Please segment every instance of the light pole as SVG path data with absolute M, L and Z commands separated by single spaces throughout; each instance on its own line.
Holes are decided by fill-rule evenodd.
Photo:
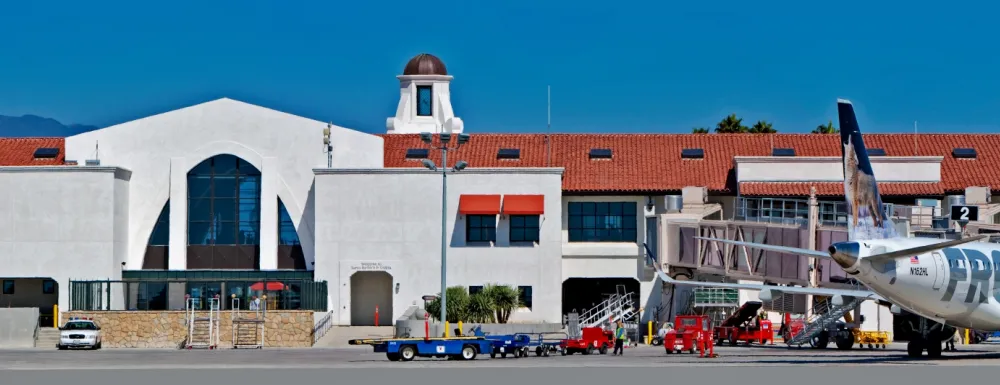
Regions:
M 467 167 L 468 163 L 464 161 L 458 161 L 452 169 L 448 167 L 447 156 L 448 150 L 456 150 L 469 141 L 469 134 L 457 134 L 457 145 L 453 148 L 448 147 L 453 135 L 449 133 L 443 133 L 439 134 L 439 143 L 434 146 L 432 133 L 420 133 L 421 139 L 425 143 L 430 144 L 432 148 L 442 150 L 441 167 L 436 166 L 432 160 L 425 159 L 421 162 L 424 166 L 432 171 L 440 171 L 442 178 L 441 215 L 441 283 L 440 310 L 440 319 L 442 323 L 446 322 L 446 298 L 447 282 L 446 278 L 447 266 L 447 193 L 446 177 L 449 172 L 457 172 Z

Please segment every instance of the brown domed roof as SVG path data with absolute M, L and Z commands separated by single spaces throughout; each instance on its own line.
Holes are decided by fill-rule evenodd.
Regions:
M 423 53 L 416 56 L 409 61 L 404 68 L 403 75 L 447 75 L 448 73 L 444 64 L 440 59 L 435 56 L 430 54 Z

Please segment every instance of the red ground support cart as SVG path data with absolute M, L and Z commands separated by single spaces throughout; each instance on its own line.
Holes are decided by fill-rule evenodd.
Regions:
M 561 351 L 563 355 L 570 355 L 578 352 L 587 355 L 592 354 L 596 349 L 601 354 L 606 354 L 610 348 L 614 347 L 614 333 L 599 327 L 588 327 L 582 329 L 581 337 L 577 339 L 566 339 L 561 342 Z
M 675 317 L 675 325 L 678 328 L 667 333 L 664 338 L 663 345 L 667 354 L 678 353 L 686 350 L 693 355 L 698 347 L 698 341 L 707 337 L 711 328 L 708 316 L 704 315 L 679 315 Z
M 750 345 L 754 343 L 765 344 L 769 341 L 773 342 L 774 332 L 772 324 L 769 320 L 758 320 L 757 315 L 763 304 L 757 301 L 748 301 L 741 306 L 736 312 L 725 320 L 722 325 L 715 328 L 714 339 L 717 345 L 721 345 L 727 340 L 731 346 L 736 346 L 740 341 Z

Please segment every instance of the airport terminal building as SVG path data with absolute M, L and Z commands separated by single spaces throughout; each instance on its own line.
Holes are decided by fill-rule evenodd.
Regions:
M 646 311 L 642 319 L 666 319 L 690 304 L 656 279 L 652 263 L 677 275 L 766 281 L 778 284 L 808 285 L 808 259 L 769 252 L 755 255 L 716 249 L 691 238 L 695 234 L 762 239 L 821 250 L 838 238 L 837 227 L 845 224 L 839 142 L 834 134 L 487 134 L 488 123 L 476 122 L 468 132 L 450 104 L 450 77 L 440 59 L 422 54 L 408 62 L 401 76 L 399 107 L 382 135 L 365 133 L 230 99 L 220 99 L 65 138 L 0 138 L 0 304 L 16 307 L 105 308 L 112 310 L 183 310 L 185 297 L 250 296 L 256 282 L 280 282 L 283 290 L 272 298 L 275 307 L 330 312 L 338 325 L 372 325 L 377 306 L 383 324 L 439 291 L 443 218 L 448 258 L 448 284 L 475 288 L 494 282 L 520 288 L 522 306 L 511 319 L 515 322 L 561 322 L 566 311 L 588 309 L 622 284 Z M 893 206 L 894 218 L 913 236 L 948 236 L 955 227 L 943 214 L 952 203 L 979 204 L 981 226 L 987 230 L 1000 212 L 989 187 L 1000 185 L 1000 135 L 876 135 L 865 136 L 884 201 Z M 448 155 L 447 191 L 442 215 L 441 133 L 453 148 L 468 140 Z M 70 281 L 126 281 L 95 294 L 72 289 Z M 816 192 L 819 231 L 806 236 L 803 221 L 809 221 L 810 187 Z M 836 266 L 822 265 L 821 285 L 849 285 Z M 864 324 L 886 330 L 892 314 L 872 307 Z M 799 312 L 803 308 L 793 302 L 770 310 Z M 427 144 L 419 133 L 434 133 Z M 329 127 L 329 152 L 323 141 Z

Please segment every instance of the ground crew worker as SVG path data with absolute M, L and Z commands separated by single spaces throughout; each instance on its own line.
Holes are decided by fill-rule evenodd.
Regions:
M 955 343 L 960 337 L 959 329 L 957 327 L 955 331 L 950 337 L 945 340 L 945 344 L 944 351 L 956 351 Z
M 623 350 L 625 335 L 625 330 L 621 321 L 617 321 L 617 326 L 615 332 L 615 344 L 614 348 L 613 355 L 623 355 Z

